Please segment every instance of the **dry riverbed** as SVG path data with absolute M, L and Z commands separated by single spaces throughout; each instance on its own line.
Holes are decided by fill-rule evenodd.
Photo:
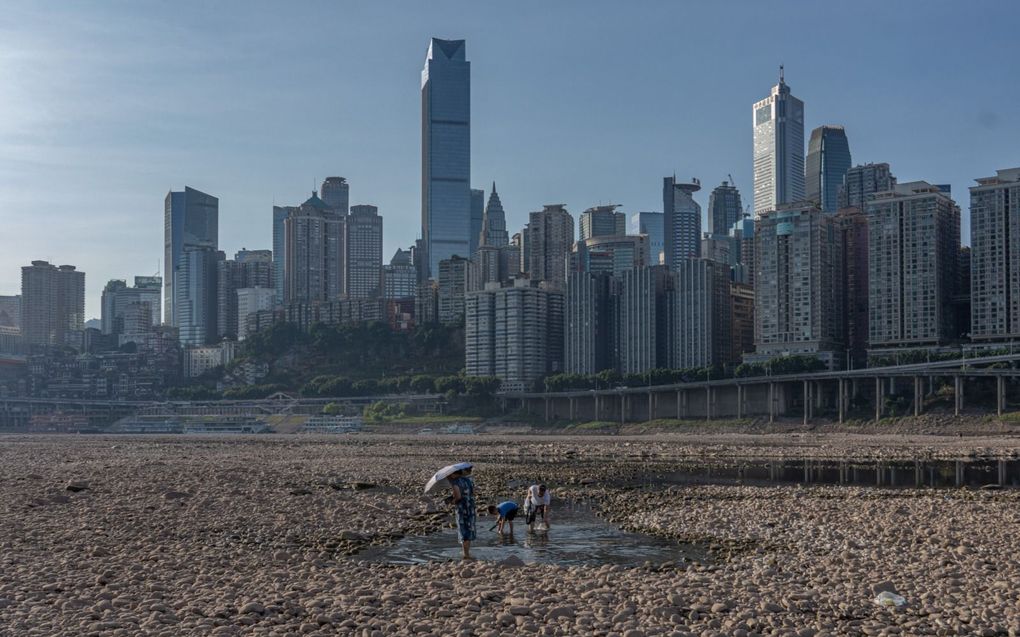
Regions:
M 915 458 L 1018 457 L 1020 440 L 1008 436 L 973 438 L 802 433 L 767 436 L 726 435 L 620 437 L 427 437 L 359 436 L 340 438 L 268 437 L 0 437 L 0 634 L 5 635 L 555 635 L 1015 635 L 1020 625 L 1020 490 L 928 490 L 825 486 L 626 486 L 649 469 L 692 458 L 786 457 Z M 420 496 L 420 488 L 438 466 L 457 460 L 474 460 L 480 506 L 516 494 L 515 481 L 544 480 L 562 497 L 591 500 L 604 517 L 625 528 L 707 546 L 712 557 L 703 564 L 680 561 L 639 567 L 528 565 L 474 561 L 402 566 L 352 559 L 365 548 L 440 529 L 452 520 L 440 501 Z M 907 600 L 902 608 L 881 608 L 872 601 L 879 590 L 893 590 Z M 477 526 L 484 535 L 490 523 L 483 517 Z

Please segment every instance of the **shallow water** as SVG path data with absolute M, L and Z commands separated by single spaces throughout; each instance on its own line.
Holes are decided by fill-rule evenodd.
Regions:
M 651 486 L 677 484 L 764 484 L 773 483 L 830 484 L 864 486 L 917 488 L 982 487 L 993 485 L 1004 487 L 1020 487 L 1020 460 L 965 460 L 871 461 L 798 458 L 800 459 L 753 459 L 700 463 L 684 463 L 673 466 L 665 466 L 642 475 L 636 482 L 642 486 Z
M 471 545 L 471 555 L 478 560 L 498 561 L 514 555 L 526 563 L 543 563 L 563 565 L 590 565 L 613 564 L 637 566 L 649 561 L 653 564 L 690 560 L 704 561 L 707 553 L 699 547 L 649 535 L 623 531 L 597 517 L 585 503 L 557 501 L 553 503 L 550 528 L 547 532 L 529 532 L 523 521 L 523 511 L 514 524 L 514 535 L 499 536 L 495 530 L 488 530 L 496 522 L 493 516 L 481 515 L 477 523 L 478 538 Z M 456 530 L 451 528 L 427 536 L 407 536 L 391 546 L 371 549 L 358 555 L 360 559 L 401 564 L 410 564 L 461 559 L 461 550 Z

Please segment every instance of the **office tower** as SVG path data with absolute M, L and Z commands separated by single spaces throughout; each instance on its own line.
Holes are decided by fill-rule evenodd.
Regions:
M 618 205 L 605 205 L 589 208 L 580 214 L 580 237 L 582 241 L 593 237 L 622 235 L 626 235 L 626 214 L 616 211 Z
M 741 197 L 738 189 L 728 181 L 723 181 L 720 185 L 713 189 L 709 197 L 707 225 L 707 232 L 711 235 L 728 235 L 734 224 L 742 218 L 743 212 Z
M 939 188 L 923 181 L 895 185 L 893 190 L 877 194 L 867 203 L 869 266 L 869 346 L 871 350 L 894 347 L 939 345 L 950 341 L 956 336 L 951 304 L 957 281 L 960 240 L 960 210 L 953 200 Z
M 348 299 L 365 299 L 379 296 L 382 277 L 383 221 L 375 205 L 357 205 L 351 207 L 350 212 L 346 219 L 343 254 L 345 262 L 343 268 L 346 280 L 343 292 Z
M 646 235 L 600 235 L 576 242 L 571 257 L 570 271 L 613 274 L 618 275 L 626 270 L 645 267 L 648 260 Z
M 218 326 L 218 302 L 217 287 L 218 263 L 223 260 L 223 253 L 208 247 L 188 246 L 179 257 L 178 264 L 174 271 L 174 281 L 173 288 L 177 296 L 174 302 L 174 310 L 177 314 L 177 326 L 181 344 L 185 346 L 199 346 L 216 341 Z
M 754 349 L 754 289 L 749 285 L 736 282 L 730 282 L 731 321 L 730 325 L 731 341 L 731 347 L 729 355 L 729 362 L 740 363 L 744 354 L 752 353 Z
M 652 266 L 624 271 L 618 279 L 617 341 L 616 346 L 620 373 L 643 373 L 653 369 L 668 367 L 671 340 L 667 294 L 670 283 L 670 274 L 665 266 Z
M 0 327 L 4 327 L 19 328 L 21 319 L 21 295 L 0 295 Z
M 847 138 L 843 126 L 822 126 L 813 130 L 809 140 L 805 168 L 805 199 L 819 205 L 824 212 L 835 213 L 839 207 L 839 193 L 843 185 L 845 176 L 851 165 L 851 157 Z
M 165 245 L 164 260 L 165 276 L 164 285 L 164 319 L 170 326 L 180 327 L 180 318 L 176 312 L 176 300 L 182 296 L 173 288 L 176 280 L 175 273 L 187 248 L 208 248 L 214 251 L 218 249 L 218 199 L 186 186 L 184 191 L 168 193 L 165 199 L 164 230 Z
M 284 222 L 285 243 L 284 282 L 284 298 L 287 303 L 306 303 L 336 299 L 342 294 L 343 278 L 343 267 L 342 248 L 344 219 L 331 209 L 313 192 L 311 197 L 299 206 L 291 209 Z
M 755 354 L 744 357 L 747 362 L 761 362 L 780 356 L 805 355 L 817 357 L 833 369 L 840 368 L 843 355 L 843 315 L 840 267 L 842 263 L 841 247 L 835 219 L 811 204 L 780 206 L 778 210 L 764 212 L 755 220 Z
M 804 173 L 804 103 L 792 95 L 784 80 L 783 69 L 781 65 L 779 83 L 772 88 L 769 96 L 755 103 L 753 107 L 753 143 L 754 211 L 756 217 L 783 204 L 795 203 L 803 199 L 805 194 Z
M 273 269 L 273 253 L 268 250 L 242 250 L 237 252 L 233 260 L 222 260 L 217 263 L 217 335 L 220 339 L 227 338 L 240 338 L 239 330 L 244 318 L 239 309 L 238 290 L 248 288 L 259 288 L 273 291 L 274 274 Z
M 513 234 L 510 241 L 510 246 L 515 248 L 520 258 L 519 263 L 519 272 L 530 275 L 530 252 L 527 245 L 527 224 L 524 229 L 520 232 Z
M 509 244 L 509 240 L 506 226 L 505 213 L 501 201 L 496 190 L 495 182 L 493 182 L 491 192 L 483 213 L 482 228 L 479 240 L 479 246 L 488 246 L 501 248 Z
M 735 240 L 731 237 L 726 235 L 714 235 L 706 233 L 702 238 L 700 242 L 701 247 L 700 251 L 702 257 L 729 266 L 736 265 L 739 261 L 739 246 Z
M 436 276 L 440 261 L 456 255 L 465 258 L 471 257 L 470 128 L 470 63 L 466 59 L 466 45 L 464 40 L 444 40 L 432 37 L 421 78 L 422 110 L 422 237 L 425 262 L 421 275 L 423 279 Z
M 473 256 L 479 245 L 483 226 L 485 202 L 484 190 L 480 189 L 470 189 L 471 198 L 470 239 L 469 257 Z
M 672 304 L 672 347 L 669 360 L 669 368 L 680 369 L 721 365 L 729 361 L 732 349 L 731 322 L 730 271 L 726 264 L 706 259 L 687 259 L 679 263 L 675 271 L 671 298 Z
M 349 185 L 344 177 L 327 177 L 322 183 L 320 190 L 320 197 L 324 204 L 338 215 L 343 216 L 347 215 L 349 211 Z
M 969 261 L 971 298 L 970 331 L 973 341 L 1012 341 L 1020 336 L 1020 167 L 996 171 L 996 176 L 976 179 L 978 185 L 970 187 L 971 252 Z
M 249 328 L 253 324 L 248 318 L 261 311 L 272 310 L 275 303 L 275 290 L 271 288 L 259 287 L 245 287 L 236 290 L 236 336 L 238 341 L 243 340 L 251 333 Z
M 133 287 L 128 287 L 124 280 L 111 280 L 105 285 L 101 299 L 101 332 L 106 335 L 118 335 L 127 332 L 125 313 L 131 304 L 140 304 L 148 306 L 147 314 L 151 321 L 150 329 L 160 323 L 161 294 L 163 285 L 161 276 L 135 276 Z M 136 320 L 139 315 L 138 310 L 132 310 L 132 317 L 127 322 Z
M 638 212 L 631 216 L 631 228 L 632 234 L 646 236 L 646 254 L 647 260 L 645 265 L 658 265 L 662 263 L 664 246 L 664 228 L 663 213 L 657 212 Z
M 383 267 L 383 296 L 387 299 L 399 299 L 414 298 L 416 294 L 417 278 L 410 250 L 403 250 L 398 248 L 388 265 Z
M 292 212 L 296 211 L 298 207 L 289 207 L 273 206 L 273 244 L 272 248 L 273 262 L 273 286 L 275 290 L 276 305 L 282 304 L 285 299 L 285 265 L 286 261 L 285 252 L 286 241 L 285 228 L 285 220 Z
M 574 241 L 574 220 L 563 204 L 545 205 L 543 210 L 529 213 L 529 222 L 525 229 L 524 245 L 528 260 L 526 271 L 532 280 L 564 283 L 566 274 L 567 263 Z
M 564 296 L 564 372 L 589 375 L 614 367 L 613 328 L 613 314 L 614 304 L 611 294 L 613 279 L 610 275 L 585 272 L 571 272 L 567 277 Z
M 464 300 L 468 282 L 468 272 L 469 260 L 458 256 L 440 261 L 438 272 L 438 296 L 437 305 L 438 321 L 445 325 L 459 325 L 464 318 Z
M 516 279 L 506 286 L 495 283 L 490 284 L 483 290 L 468 293 L 466 300 L 465 331 L 465 372 L 467 376 L 496 377 L 502 380 L 501 390 L 529 390 L 534 383 L 550 373 L 562 371 L 563 294 L 555 289 L 542 283 L 525 279 Z
M 21 289 L 21 333 L 25 347 L 69 345 L 75 332 L 80 332 L 84 326 L 84 304 L 85 273 L 76 270 L 75 266 L 67 265 L 55 266 L 40 260 L 22 268 Z
M 868 201 L 872 199 L 875 193 L 891 191 L 897 182 L 895 177 L 891 173 L 888 163 L 871 163 L 852 167 L 848 169 L 844 177 L 843 185 L 839 188 L 839 208 L 855 207 L 863 211 Z
M 438 322 L 438 283 L 434 280 L 430 279 L 425 281 L 419 281 L 417 284 L 415 300 L 415 318 L 418 325 L 430 324 Z
M 700 189 L 700 181 L 693 177 L 690 182 L 678 183 L 673 176 L 664 178 L 663 193 L 664 215 L 664 264 L 673 270 L 681 260 L 700 256 L 701 220 L 701 208 L 692 195 Z
M 734 281 L 754 287 L 754 270 L 755 266 L 754 251 L 754 220 L 748 217 L 743 217 L 734 224 L 730 230 L 730 236 L 733 241 L 731 248 L 737 261 L 733 271 Z
M 868 279 L 869 273 L 868 218 L 864 211 L 856 207 L 842 208 L 836 213 L 837 230 L 840 234 L 842 257 L 842 287 L 843 299 L 842 304 L 845 314 L 843 343 L 851 359 L 847 363 L 847 367 L 859 368 L 867 365 L 869 310 L 869 298 Z

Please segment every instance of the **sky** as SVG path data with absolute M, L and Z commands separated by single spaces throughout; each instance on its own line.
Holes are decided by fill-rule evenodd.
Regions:
M 240 248 L 271 248 L 271 206 L 299 204 L 328 175 L 347 177 L 353 203 L 375 203 L 384 217 L 384 261 L 420 236 L 420 75 L 430 36 L 466 40 L 472 75 L 472 183 L 478 189 L 496 183 L 513 233 L 525 225 L 527 213 L 549 203 L 565 203 L 575 215 L 595 204 L 618 203 L 626 213 L 661 209 L 662 176 L 699 177 L 704 188 L 698 196 L 704 209 L 711 189 L 731 174 L 747 205 L 751 203 L 752 104 L 767 95 L 783 63 L 791 92 L 805 102 L 805 137 L 819 124 L 845 125 L 854 163 L 889 161 L 897 179 L 950 183 L 963 211 L 963 238 L 969 242 L 968 188 L 974 179 L 1020 164 L 1020 83 L 1015 82 L 1020 2 L 856 1 L 850 11 L 825 2 L 686 2 L 571 0 L 552 2 L 404 2 L 123 1 L 41 3 L 35 0 L 6 0 L 0 19 L 0 295 L 20 292 L 20 267 L 40 258 L 86 271 L 86 317 L 98 317 L 102 286 L 110 279 L 155 274 L 163 253 L 163 198 L 187 185 L 220 198 L 219 244 L 229 257 Z

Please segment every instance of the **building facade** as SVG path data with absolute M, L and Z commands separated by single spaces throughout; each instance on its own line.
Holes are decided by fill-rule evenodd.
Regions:
M 805 355 L 817 357 L 833 369 L 841 368 L 844 353 L 843 336 L 842 280 L 840 268 L 842 264 L 841 245 L 835 219 L 813 205 L 791 205 L 763 213 L 755 222 L 755 354 L 744 357 L 747 362 L 759 362 L 782 356 Z
M 275 290 L 276 305 L 281 305 L 285 300 L 285 285 L 286 245 L 285 222 L 286 218 L 295 211 L 297 207 L 289 207 L 273 206 L 272 218 L 273 222 L 273 243 L 272 247 L 273 261 L 273 286 Z
M 580 241 L 588 239 L 603 236 L 626 235 L 626 214 L 616 211 L 619 205 L 605 205 L 589 208 L 580 214 Z
M 445 325 L 459 325 L 464 319 L 465 313 L 464 305 L 468 282 L 469 260 L 458 256 L 440 261 L 438 272 L 438 277 L 437 317 L 439 322 Z
M 236 308 L 236 326 L 234 331 L 238 341 L 243 340 L 248 336 L 251 323 L 249 317 L 260 312 L 273 310 L 275 302 L 275 290 L 271 288 L 253 287 L 245 287 L 236 290 L 237 303 Z
M 616 324 L 616 343 L 619 372 L 626 374 L 643 373 L 653 369 L 664 368 L 669 365 L 672 337 L 670 326 L 670 309 L 667 297 L 671 281 L 670 273 L 665 266 L 653 266 L 624 271 L 618 279 L 617 317 Z
M 805 199 L 819 205 L 824 212 L 835 213 L 839 208 L 839 193 L 843 186 L 845 176 L 851 165 L 851 157 L 848 141 L 843 126 L 828 126 L 817 127 L 812 131 L 809 141 L 805 169 Z
M 488 246 L 500 248 L 509 245 L 509 238 L 506 228 L 505 212 L 496 189 L 496 184 L 493 182 L 489 198 L 484 210 L 482 224 L 482 228 L 479 239 L 478 246 Z
M 320 197 L 326 206 L 340 216 L 344 216 L 348 214 L 350 207 L 350 194 L 349 185 L 344 177 L 335 176 L 333 177 L 327 177 L 322 183 L 320 189 Z
M 970 188 L 971 251 L 970 255 L 971 325 L 970 333 L 975 341 L 1005 341 L 1020 338 L 1020 168 L 998 170 L 996 176 L 977 179 L 977 185 Z
M 403 250 L 398 248 L 388 265 L 383 267 L 383 296 L 387 299 L 412 299 L 416 296 L 417 277 L 410 250 Z
M 754 290 L 751 286 L 736 282 L 731 282 L 730 287 L 731 321 L 731 348 L 728 358 L 729 362 L 738 363 L 742 361 L 744 354 L 754 353 Z
M 642 235 L 646 236 L 647 256 L 646 265 L 658 265 L 663 264 L 664 238 L 664 226 L 663 213 L 657 212 L 638 212 L 631 216 L 631 233 L 637 235 Z
M 664 264 L 674 270 L 682 260 L 700 256 L 701 222 L 701 208 L 692 195 L 700 189 L 700 181 L 693 177 L 690 182 L 680 183 L 673 176 L 664 178 L 663 193 L 664 216 L 663 220 L 664 242 Z
M 869 347 L 872 352 L 886 348 L 921 347 L 948 343 L 956 337 L 955 318 L 952 306 L 957 280 L 960 239 L 960 209 L 939 187 L 920 181 L 895 185 L 893 190 L 877 194 L 867 203 L 869 271 Z
M 851 207 L 838 210 L 836 217 L 842 242 L 843 306 L 845 313 L 844 336 L 843 341 L 851 359 L 848 363 L 848 367 L 858 368 L 866 366 L 869 334 L 869 251 L 868 246 L 869 238 L 868 217 L 860 208 Z
M 466 58 L 466 44 L 464 40 L 445 40 L 432 37 L 421 77 L 422 115 L 422 236 L 424 256 L 422 279 L 436 276 L 440 261 L 456 256 L 467 258 L 471 257 L 471 222 L 470 63 Z
M 713 189 L 709 198 L 707 224 L 707 232 L 711 235 L 728 235 L 732 227 L 743 215 L 743 208 L 739 190 L 728 181 L 723 181 L 720 185 Z
M 890 167 L 888 163 L 870 163 L 849 168 L 844 176 L 843 184 L 839 190 L 839 208 L 846 208 L 854 207 L 864 211 L 867 202 L 874 197 L 875 193 L 891 191 L 897 182 L 895 177 L 890 173 Z
M 753 206 L 756 217 L 781 205 L 803 200 L 805 192 L 804 153 L 804 103 L 792 95 L 789 86 L 785 84 L 782 66 L 780 69 L 779 83 L 771 89 L 770 95 L 753 105 Z
M 468 258 L 475 254 L 480 243 L 484 218 L 485 200 L 485 194 L 483 189 L 471 189 L 470 193 L 471 199 L 470 233 L 469 238 L 470 241 Z
M 345 280 L 343 293 L 346 298 L 355 299 L 363 299 L 377 297 L 381 294 L 382 276 L 383 222 L 375 205 L 355 205 L 350 208 L 350 213 L 345 219 L 343 256 L 344 264 L 343 269 Z
M 0 295 L 0 327 L 20 328 L 21 319 L 21 295 Z
M 218 199 L 212 196 L 186 186 L 184 191 L 168 193 L 165 199 L 164 218 L 164 265 L 166 277 L 164 281 L 164 320 L 171 326 L 179 326 L 180 318 L 176 311 L 176 300 L 182 296 L 173 288 L 176 281 L 175 274 L 185 251 L 190 248 L 209 249 L 214 251 L 218 249 Z
M 613 274 L 618 275 L 626 270 L 645 267 L 648 260 L 647 237 L 642 235 L 601 235 L 579 241 L 575 244 L 570 261 L 570 271 Z
M 199 346 L 216 342 L 218 335 L 218 308 L 219 300 L 217 292 L 218 264 L 224 257 L 223 253 L 207 247 L 189 247 L 184 250 L 174 271 L 174 289 L 177 296 L 174 302 L 174 310 L 177 314 L 177 325 L 180 341 L 183 346 Z
M 81 332 L 84 327 L 85 297 L 85 274 L 71 265 L 56 266 L 41 260 L 22 267 L 21 288 L 21 332 L 23 344 L 27 348 L 34 346 L 60 346 L 73 342 L 75 334 Z
M 101 299 L 101 332 L 106 335 L 120 334 L 126 332 L 125 313 L 130 305 L 139 303 L 149 306 L 148 312 L 150 327 L 160 324 L 161 296 L 163 285 L 162 278 L 158 276 L 135 276 L 133 287 L 128 287 L 124 280 L 110 280 L 104 288 Z M 138 315 L 136 309 L 130 322 Z
M 571 272 L 566 281 L 564 297 L 564 360 L 563 371 L 567 373 L 591 375 L 615 367 L 613 339 L 614 329 L 613 313 L 614 301 L 611 294 L 614 280 L 611 275 L 586 272 Z
M 311 197 L 299 206 L 290 209 L 284 223 L 284 298 L 287 303 L 326 301 L 337 298 L 342 294 L 344 275 L 343 243 L 344 219 L 331 209 L 313 192 Z
M 222 260 L 217 263 L 217 338 L 239 339 L 244 316 L 240 312 L 238 290 L 248 288 L 258 288 L 271 290 L 275 298 L 275 291 L 272 287 L 274 280 L 272 251 L 267 250 L 242 250 L 235 254 L 234 260 Z
M 682 261 L 675 271 L 672 293 L 671 334 L 672 348 L 668 366 L 679 369 L 722 365 L 729 361 L 732 347 L 731 326 L 730 271 L 726 264 L 702 258 Z
M 543 210 L 529 213 L 529 222 L 525 229 L 524 248 L 528 261 L 527 272 L 532 280 L 564 283 L 566 274 L 567 261 L 573 247 L 575 234 L 573 218 L 563 204 L 545 205 Z

